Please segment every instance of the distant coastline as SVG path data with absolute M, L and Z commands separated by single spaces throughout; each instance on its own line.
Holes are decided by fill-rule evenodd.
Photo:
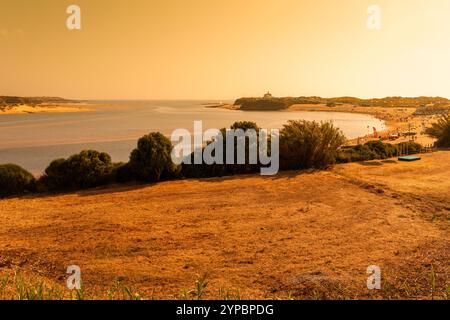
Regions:
M 354 97 L 323 98 L 317 96 L 285 97 L 273 97 L 269 92 L 262 97 L 239 98 L 234 102 L 234 106 L 240 106 L 240 110 L 250 111 L 255 110 L 261 111 L 268 110 L 272 111 L 277 110 L 285 110 L 294 105 L 325 105 L 328 107 L 333 108 L 337 106 L 348 105 L 363 107 L 377 107 L 400 108 L 427 108 L 450 109 L 450 100 L 440 97 L 393 97 L 366 99 L 362 99 Z
M 391 134 L 414 130 L 417 134 L 418 141 L 424 144 L 428 144 L 434 141 L 422 133 L 422 128 L 435 122 L 440 115 L 450 113 L 450 99 L 439 97 L 389 97 L 378 99 L 363 99 L 352 97 L 324 98 L 315 96 L 309 97 L 273 97 L 269 92 L 263 97 L 238 98 L 233 104 L 226 104 L 218 105 L 215 107 L 231 110 L 250 111 L 273 111 L 286 112 L 301 111 L 324 112 L 337 112 L 367 114 L 386 122 L 386 130 L 380 133 L 385 139 Z M 351 142 L 357 143 L 359 141 L 356 140 Z
M 442 114 L 450 113 L 450 100 L 442 97 L 388 97 L 380 99 L 363 99 L 352 97 L 324 98 L 315 96 L 309 97 L 273 97 L 269 92 L 262 97 L 256 98 L 241 98 L 232 103 L 214 102 L 202 104 L 206 108 L 217 108 L 244 112 L 259 111 L 293 112 L 298 111 L 355 113 L 369 115 L 386 122 L 386 129 L 380 133 L 384 140 L 391 134 L 413 130 L 417 133 L 420 142 L 424 144 L 433 143 L 428 137 L 422 133 L 421 128 L 431 124 Z M 64 113 L 91 112 L 106 107 L 115 109 L 119 106 L 100 105 L 78 100 L 73 100 L 57 97 L 30 97 L 0 96 L 0 115 L 12 115 L 42 113 Z M 355 139 L 355 143 L 360 142 Z
M 71 100 L 58 97 L 28 97 L 6 96 L 0 96 L 0 115 L 22 114 L 45 113 L 58 113 L 81 112 L 91 111 L 87 104 L 77 100 Z
M 37 113 L 66 113 L 83 112 L 87 112 L 92 111 L 92 109 L 84 106 L 76 105 L 18 105 L 14 106 L 5 108 L 0 111 L 0 115 L 32 114 Z

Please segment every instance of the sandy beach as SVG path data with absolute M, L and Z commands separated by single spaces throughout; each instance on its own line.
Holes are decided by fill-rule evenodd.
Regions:
M 85 112 L 92 111 L 92 109 L 89 105 L 81 104 L 51 104 L 47 105 L 34 105 L 36 106 L 29 105 L 7 106 L 0 110 L 0 115 L 28 114 L 39 113 L 64 113 L 81 112 Z
M 416 139 L 415 141 L 424 145 L 429 145 L 435 142 L 434 140 L 423 133 L 423 128 L 427 127 L 435 121 L 437 117 L 435 116 L 424 116 L 414 115 L 417 109 L 414 107 L 391 108 L 387 107 L 365 107 L 350 105 L 340 105 L 332 107 L 329 107 L 325 105 L 293 105 L 286 110 L 286 112 L 293 111 L 323 111 L 344 112 L 365 114 L 369 114 L 377 118 L 385 121 L 386 125 L 386 130 L 379 133 L 383 140 L 388 140 L 389 135 L 394 133 L 412 131 L 417 133 Z M 404 142 L 410 139 L 404 137 L 395 140 L 396 143 Z M 356 143 L 358 139 L 354 139 L 349 142 Z M 366 137 L 363 141 L 371 139 L 373 137 Z
M 431 124 L 435 122 L 438 116 L 428 115 L 414 115 L 417 109 L 416 107 L 364 107 L 346 104 L 330 107 L 324 104 L 295 104 L 280 112 L 304 111 L 319 112 L 340 112 L 349 113 L 368 114 L 385 121 L 386 126 L 386 130 L 377 133 L 384 140 L 388 140 L 389 135 L 399 132 L 406 132 L 410 131 L 417 132 L 416 140 L 415 141 L 425 146 L 430 145 L 434 143 L 434 139 L 424 134 L 423 127 L 427 127 Z M 366 136 L 359 139 L 353 139 L 349 140 L 349 144 L 354 144 L 366 142 L 374 139 L 373 136 Z M 240 106 L 236 105 L 224 104 L 215 107 L 231 110 L 239 110 Z M 395 140 L 395 144 L 410 140 L 408 138 L 402 137 Z

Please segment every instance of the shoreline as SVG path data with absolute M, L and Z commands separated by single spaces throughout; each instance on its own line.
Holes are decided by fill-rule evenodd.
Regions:
M 417 133 L 415 141 L 423 145 L 433 144 L 435 140 L 424 134 L 423 128 L 431 125 L 435 120 L 435 116 L 431 115 L 415 115 L 417 107 L 365 107 L 350 105 L 342 105 L 331 107 L 324 105 L 293 105 L 286 110 L 286 112 L 293 111 L 340 112 L 357 113 L 370 115 L 385 122 L 385 130 L 377 132 L 380 139 L 387 141 L 392 141 L 398 143 L 410 141 L 409 137 L 403 137 L 393 140 L 389 140 L 389 136 L 393 134 L 412 131 Z M 377 139 L 371 135 L 354 139 L 349 139 L 349 144 L 357 144 L 362 141 L 365 142 Z
M 436 115 L 414 115 L 417 109 L 416 107 L 364 107 L 346 104 L 330 107 L 324 104 L 296 104 L 282 110 L 274 110 L 280 112 L 292 112 L 296 111 L 317 112 L 335 112 L 350 113 L 370 115 L 385 122 L 385 130 L 377 132 L 383 140 L 389 140 L 389 135 L 393 133 L 410 131 L 411 130 L 417 130 L 417 142 L 426 145 L 434 143 L 434 139 L 427 136 L 420 130 L 423 125 L 428 126 L 435 121 Z M 365 142 L 376 139 L 372 136 L 366 136 L 347 140 L 350 144 L 357 144 L 361 139 Z M 239 105 L 233 105 L 225 104 L 214 107 L 230 110 L 241 110 Z M 409 140 L 408 138 L 399 138 L 392 142 L 400 143 Z
M 389 135 L 395 133 L 413 131 L 417 132 L 417 136 L 416 141 L 424 145 L 434 144 L 434 140 L 423 134 L 423 127 L 428 127 L 430 124 L 435 122 L 436 115 L 414 115 L 417 109 L 416 107 L 364 107 L 347 104 L 338 105 L 331 107 L 324 104 L 295 104 L 283 110 L 273 110 L 280 112 L 293 112 L 297 111 L 314 112 L 335 112 L 363 114 L 372 116 L 385 122 L 385 129 L 376 133 L 381 139 L 389 141 Z M 21 105 L 2 107 L 7 109 L 0 110 L 0 115 L 21 115 L 43 113 L 70 113 L 91 112 L 108 105 L 96 105 L 73 103 L 64 104 L 58 103 L 53 104 L 33 105 Z M 203 106 L 206 108 L 213 108 L 237 111 L 241 110 L 239 105 L 222 103 L 220 104 L 210 104 Z M 352 144 L 364 143 L 375 139 L 373 135 L 367 135 L 361 137 L 349 139 L 347 143 Z M 408 138 L 398 138 L 394 142 L 401 142 L 408 141 Z

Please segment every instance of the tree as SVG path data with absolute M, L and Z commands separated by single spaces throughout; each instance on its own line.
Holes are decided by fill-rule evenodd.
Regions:
M 133 174 L 137 180 L 145 182 L 153 182 L 172 177 L 176 172 L 177 168 L 173 163 L 171 158 L 172 146 L 171 141 L 162 134 L 158 132 L 141 137 L 138 141 L 137 148 L 133 150 L 130 156 L 129 166 Z
M 106 153 L 100 152 L 93 150 L 85 150 L 77 154 L 73 155 L 67 159 L 59 159 L 55 160 L 46 168 L 45 173 L 41 180 L 46 187 L 51 190 L 80 189 L 89 188 L 109 183 L 111 179 L 113 167 L 110 156 Z
M 245 131 L 252 129 L 256 131 L 257 131 L 260 129 L 256 123 L 255 122 L 247 121 L 237 121 L 239 122 L 235 122 L 232 126 L 231 124 L 230 129 L 234 130 L 241 129 Z
M 436 144 L 437 147 L 450 147 L 450 114 L 445 115 L 441 116 L 437 123 L 432 124 L 432 126 L 426 129 L 426 134 L 432 137 L 437 139 Z
M 191 164 L 182 164 L 182 172 L 185 177 L 217 177 L 240 174 L 257 172 L 260 168 L 259 159 L 257 159 L 258 164 L 250 164 L 250 144 L 253 143 L 254 150 L 258 151 L 258 137 L 260 128 L 258 126 L 255 122 L 247 121 L 240 121 L 233 123 L 230 127 L 231 130 L 241 130 L 245 133 L 249 130 L 254 130 L 256 133 L 256 141 L 252 141 L 248 136 L 245 136 L 245 150 L 244 148 L 245 156 L 244 164 L 237 164 L 238 155 L 237 139 L 236 135 L 231 138 L 227 136 L 227 129 L 223 128 L 220 130 L 223 142 L 222 148 L 223 160 L 223 164 L 216 163 L 207 165 L 203 162 L 200 164 L 194 164 L 194 152 L 189 156 L 191 160 Z M 226 164 L 227 150 L 226 145 L 228 139 L 234 139 L 234 159 L 233 164 Z M 210 141 L 206 143 L 208 145 L 213 142 Z M 205 149 L 206 148 L 202 148 L 202 155 Z M 270 149 L 270 141 L 269 143 L 269 151 Z
M 39 179 L 40 185 L 42 184 L 46 189 L 51 190 L 63 189 L 67 188 L 70 181 L 70 178 L 68 173 L 68 169 L 66 165 L 66 159 L 61 158 L 59 159 L 53 160 L 45 170 L 45 174 Z
M 27 171 L 21 167 L 17 165 L 11 164 L 0 165 L 0 197 L 15 195 L 21 195 L 26 193 L 35 191 L 36 186 L 35 179 L 32 174 Z
M 330 122 L 313 122 L 301 120 L 299 121 L 289 121 L 283 128 L 280 133 L 280 165 L 283 170 L 293 170 L 309 168 L 314 168 L 321 169 L 335 163 L 338 149 L 341 145 L 345 143 L 346 139 L 343 133 Z

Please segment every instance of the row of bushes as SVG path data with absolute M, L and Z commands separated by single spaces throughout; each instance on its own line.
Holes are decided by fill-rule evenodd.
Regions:
M 310 168 L 322 169 L 335 163 L 338 149 L 341 145 L 345 143 L 346 139 L 343 133 L 329 122 L 290 121 L 280 130 L 279 151 L 279 170 L 296 170 Z M 249 140 L 247 137 L 246 146 L 246 164 L 217 164 L 209 165 L 204 163 L 200 164 L 183 164 L 181 171 L 182 176 L 190 178 L 216 177 L 259 172 L 263 166 L 258 156 L 257 164 L 250 164 L 249 157 Z M 229 128 L 234 129 L 241 129 L 245 131 L 249 129 L 254 129 L 259 132 L 258 126 L 252 122 L 237 122 Z M 223 155 L 226 159 L 226 149 L 225 147 L 227 138 L 225 129 L 222 129 L 222 135 L 224 143 Z M 235 139 L 234 148 L 235 163 L 237 163 L 237 144 Z M 271 142 L 269 139 L 268 144 L 268 155 L 271 156 Z M 193 155 L 191 155 L 191 163 L 193 162 Z M 260 145 L 256 145 L 257 150 Z
M 93 150 L 85 150 L 66 159 L 59 159 L 55 160 L 46 168 L 45 173 L 37 182 L 38 189 L 45 191 L 72 190 L 90 188 L 115 182 L 122 183 L 133 181 L 139 181 L 148 182 L 164 180 L 175 178 L 179 169 L 172 162 L 171 158 L 172 144 L 165 136 L 160 133 L 152 133 L 139 139 L 137 148 L 132 151 L 130 155 L 130 159 L 128 163 L 113 163 L 110 156 L 106 153 Z
M 32 175 L 20 167 L 13 165 L 4 165 L 0 167 L 0 196 L 14 195 L 37 191 L 41 192 L 74 190 L 94 187 L 115 182 L 122 183 L 132 181 L 151 182 L 188 177 L 211 177 L 256 172 L 262 167 L 258 158 L 258 164 L 250 164 L 247 157 L 245 164 L 219 164 L 209 165 L 205 164 L 191 165 L 185 164 L 178 166 L 174 165 L 171 158 L 172 142 L 160 133 L 151 133 L 138 140 L 137 148 L 132 151 L 128 163 L 113 163 L 110 156 L 105 153 L 92 150 L 83 151 L 66 159 L 59 159 L 52 161 L 45 171 L 44 175 L 36 181 Z M 280 131 L 280 170 L 328 167 L 335 162 L 338 148 L 345 142 L 345 138 L 341 131 L 329 123 L 322 123 L 303 121 L 291 121 Z M 259 132 L 258 126 L 252 122 L 237 122 L 229 128 L 245 130 L 254 129 Z M 222 129 L 224 144 L 224 159 L 226 156 L 226 130 Z M 271 144 L 269 139 L 268 148 L 270 153 Z M 247 153 L 250 145 L 246 142 Z M 191 158 L 195 157 L 193 152 Z
M 339 163 L 345 163 L 363 161 L 384 159 L 407 154 L 416 154 L 422 152 L 422 145 L 415 142 L 404 142 L 395 145 L 378 141 L 370 141 L 363 145 L 359 145 L 351 147 L 339 148 L 336 161 Z
M 110 156 L 105 153 L 92 150 L 83 151 L 66 159 L 56 159 L 46 169 L 44 175 L 37 180 L 29 173 L 18 166 L 9 164 L 0 166 L 0 196 L 18 195 L 33 192 L 63 191 L 90 188 L 115 182 L 122 183 L 133 181 L 148 182 L 155 182 L 163 180 L 186 178 L 216 177 L 247 173 L 257 172 L 263 167 L 258 158 L 258 164 L 249 164 L 248 157 L 245 164 L 218 164 L 208 165 L 204 163 L 196 165 L 190 164 L 175 165 L 172 161 L 171 154 L 173 147 L 171 141 L 160 133 L 151 133 L 138 140 L 137 147 L 131 152 L 129 162 L 125 163 L 113 163 Z M 364 145 L 341 149 L 346 140 L 342 132 L 330 122 L 321 123 L 305 121 L 290 121 L 281 129 L 279 145 L 280 155 L 280 170 L 294 170 L 310 168 L 323 169 L 337 162 L 347 162 L 388 158 L 397 155 L 400 149 L 415 153 L 420 152 L 421 146 L 415 143 L 395 146 L 378 141 L 370 142 Z M 230 128 L 243 130 L 254 129 L 258 131 L 258 126 L 252 122 L 236 122 Z M 226 146 L 226 130 L 222 129 L 223 138 Z M 270 155 L 271 143 L 269 139 L 268 147 Z M 226 148 L 223 153 L 226 158 Z M 246 142 L 247 153 L 249 147 Z

